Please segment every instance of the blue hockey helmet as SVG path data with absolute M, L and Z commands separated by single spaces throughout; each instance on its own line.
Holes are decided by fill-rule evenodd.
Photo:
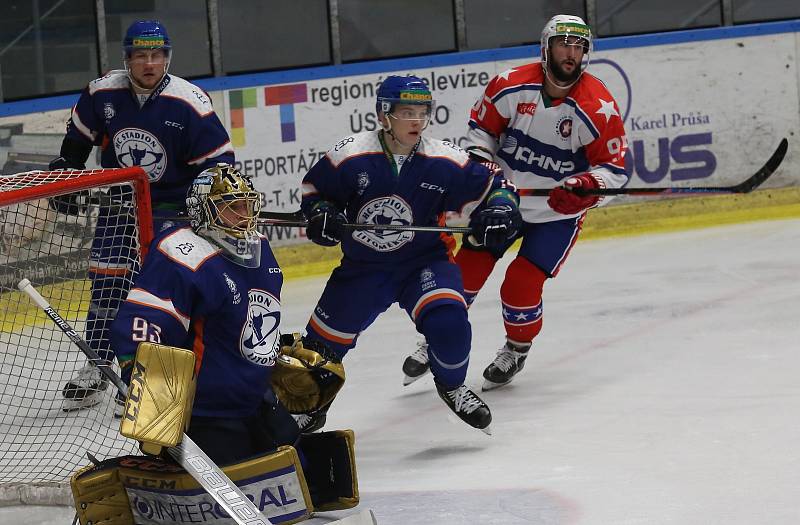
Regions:
M 164 49 L 168 54 L 171 49 L 171 42 L 165 27 L 161 22 L 154 20 L 140 20 L 131 24 L 127 30 L 123 42 L 123 48 L 126 56 L 128 56 L 136 49 Z
M 412 104 L 427 105 L 431 113 L 433 111 L 434 103 L 431 92 L 426 83 L 421 79 L 415 76 L 393 76 L 386 77 L 377 89 L 376 112 L 387 114 L 391 112 L 395 104 Z

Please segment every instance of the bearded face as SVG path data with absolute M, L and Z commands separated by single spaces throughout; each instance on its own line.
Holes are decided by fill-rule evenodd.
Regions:
M 568 37 L 554 37 L 550 39 L 549 50 L 548 68 L 555 79 L 559 82 L 567 84 L 576 81 L 581 73 L 582 63 L 587 46 L 586 40 L 578 37 Z

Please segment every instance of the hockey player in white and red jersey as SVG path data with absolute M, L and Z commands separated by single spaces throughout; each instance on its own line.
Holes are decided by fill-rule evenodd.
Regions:
M 359 336 L 379 315 L 395 302 L 408 313 L 417 330 L 428 338 L 434 378 L 439 395 L 456 415 L 470 425 L 488 432 L 491 416 L 487 405 L 464 384 L 471 345 L 471 330 L 468 320 L 460 272 L 452 260 L 453 237 L 435 232 L 394 231 L 382 230 L 377 225 L 433 226 L 442 223 L 447 210 L 469 215 L 476 242 L 490 246 L 500 246 L 513 236 L 520 223 L 516 196 L 499 173 L 471 160 L 465 151 L 455 145 L 422 135 L 432 115 L 434 101 L 426 84 L 415 76 L 388 76 L 378 88 L 376 110 L 382 129 L 346 137 L 324 155 L 304 176 L 301 208 L 308 220 L 307 237 L 320 245 L 333 246 L 341 242 L 344 258 L 333 272 L 306 328 L 306 339 L 321 341 L 342 358 L 356 343 Z M 327 408 L 300 419 L 304 432 L 323 425 Z M 341 225 L 346 222 L 374 224 L 376 229 L 347 231 Z
M 523 226 L 515 238 L 494 249 L 476 246 L 467 236 L 455 259 L 463 273 L 465 295 L 470 305 L 498 261 L 518 237 L 522 239 L 521 249 L 507 270 L 500 292 L 506 341 L 491 364 L 485 369 L 483 391 L 507 384 L 522 368 L 533 340 L 541 330 L 543 314 L 542 292 L 545 280 L 556 277 L 578 237 L 587 210 L 602 204 L 603 198 L 589 195 L 582 196 L 571 190 L 622 187 L 629 179 L 623 165 L 627 142 L 617 103 L 601 81 L 587 72 L 592 45 L 592 31 L 580 17 L 560 14 L 547 22 L 541 34 L 541 61 L 510 69 L 493 78 L 471 111 L 466 149 L 473 158 L 488 165 L 498 165 L 519 190 Z M 409 383 L 428 371 L 426 343 L 422 341 L 418 350 L 408 357 L 403 368 Z M 548 198 L 526 195 L 526 190 L 551 188 Z
M 164 25 L 156 20 L 135 21 L 127 30 L 123 42 L 123 58 L 125 69 L 115 70 L 89 83 L 72 110 L 59 156 L 50 163 L 49 169 L 83 169 L 94 146 L 101 147 L 101 166 L 107 168 L 141 167 L 149 176 L 155 231 L 159 231 L 166 217 L 178 215 L 185 209 L 184 199 L 190 184 L 201 171 L 218 163 L 234 164 L 234 154 L 227 132 L 213 109 L 210 97 L 199 87 L 168 72 L 172 51 L 171 41 Z M 101 207 L 90 256 L 89 271 L 92 289 L 86 327 L 86 338 L 89 345 L 108 361 L 114 358 L 108 343 L 108 325 L 125 294 L 134 270 L 130 265 L 138 248 L 132 244 L 132 223 L 120 220 L 118 212 L 103 213 L 108 209 Z M 88 363 L 63 387 L 65 411 L 96 405 L 106 384 L 96 367 Z M 77 215 L 86 209 L 86 194 L 77 193 L 51 199 L 50 204 L 59 212 Z M 126 195 L 115 195 L 117 200 L 124 202 Z

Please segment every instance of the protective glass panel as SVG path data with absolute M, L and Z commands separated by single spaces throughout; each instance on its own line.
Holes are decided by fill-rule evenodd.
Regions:
M 539 0 L 535 1 L 515 0 L 464 0 L 467 49 L 482 49 L 514 46 L 539 43 L 542 27 L 555 14 L 571 14 L 586 18 L 583 0 Z
M 695 0 L 673 0 L 667 3 L 660 0 L 597 0 L 597 21 L 594 28 L 596 34 L 603 36 L 625 34 L 636 34 L 650 32 L 718 26 L 722 24 L 721 2 L 717 0 L 707 0 L 699 2 Z
M 184 78 L 210 76 L 212 71 L 206 2 L 193 0 L 152 0 L 148 2 L 133 3 L 125 0 L 105 0 L 105 6 L 109 61 L 109 68 L 118 69 L 123 67 L 122 41 L 129 25 L 138 20 L 159 20 L 165 27 L 172 43 L 172 54 L 169 72 Z
M 386 0 L 340 0 L 338 4 L 342 61 L 351 61 L 451 51 L 456 50 L 455 26 L 452 0 L 405 0 L 401 2 Z
M 2 100 L 7 101 L 80 90 L 91 80 L 99 76 L 97 41 L 95 34 L 94 0 L 41 0 L 37 2 L 10 0 L 2 3 L 2 22 L 0 26 L 0 74 L 2 78 Z
M 734 23 L 742 23 L 795 18 L 800 18 L 800 2 L 788 0 L 760 0 L 756 2 L 752 0 L 733 0 L 733 19 Z
M 260 71 L 288 67 L 328 64 L 331 60 L 327 0 L 296 0 L 292 2 L 268 2 L 229 0 L 221 0 L 219 4 L 220 33 L 223 69 L 226 74 Z

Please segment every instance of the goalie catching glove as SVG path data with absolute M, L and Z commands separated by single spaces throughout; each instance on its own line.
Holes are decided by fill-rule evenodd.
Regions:
M 345 378 L 345 371 L 340 359 L 326 347 L 317 341 L 306 341 L 298 334 L 283 334 L 281 338 L 281 349 L 272 374 L 271 383 L 274 392 L 290 413 L 303 414 L 315 411 L 330 404 L 344 384 Z

